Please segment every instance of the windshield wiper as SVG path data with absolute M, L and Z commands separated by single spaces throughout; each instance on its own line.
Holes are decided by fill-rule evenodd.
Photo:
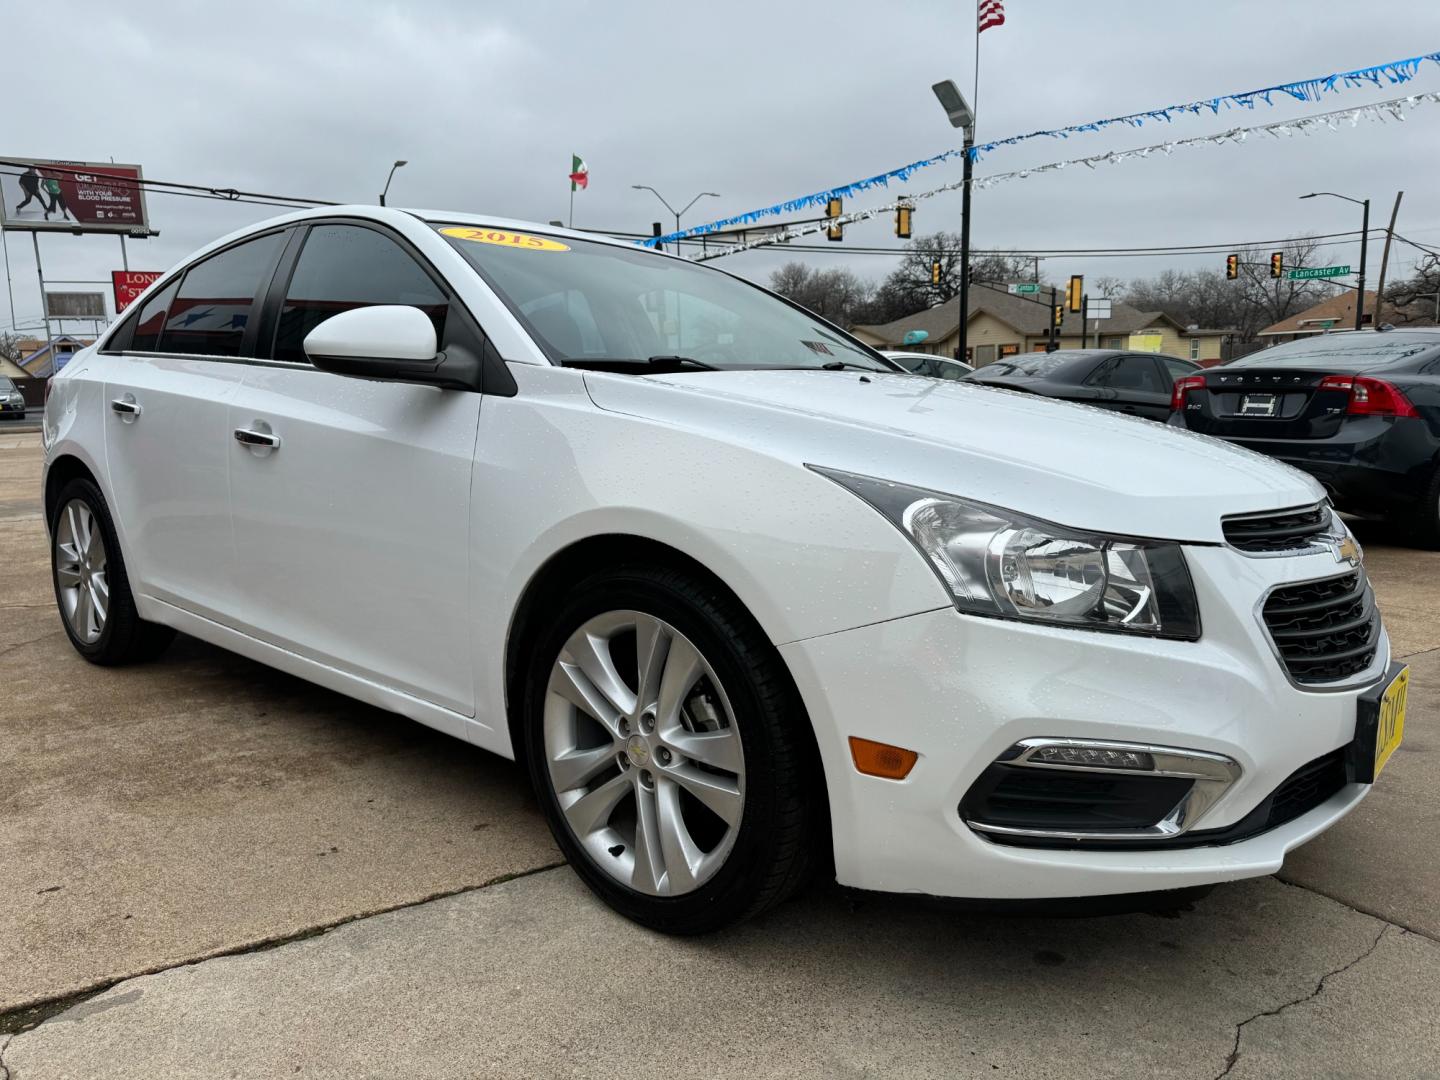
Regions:
M 675 355 L 657 355 L 645 359 L 602 357 L 597 358 L 575 357 L 563 358 L 560 362 L 562 366 L 591 370 L 624 373 L 634 373 L 638 370 L 645 373 L 682 372 L 688 370 L 718 371 L 723 369 L 690 357 Z
M 875 373 L 884 373 L 891 369 L 874 367 L 841 360 L 834 360 L 822 364 L 818 366 L 820 370 L 837 371 L 852 369 Z

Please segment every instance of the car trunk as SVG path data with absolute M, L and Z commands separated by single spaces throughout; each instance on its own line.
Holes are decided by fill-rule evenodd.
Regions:
M 1350 395 L 1348 386 L 1321 386 L 1328 372 L 1307 370 L 1248 368 L 1242 371 L 1211 370 L 1204 373 L 1205 388 L 1194 387 L 1186 393 L 1183 411 L 1186 427 L 1195 432 L 1231 438 L 1280 439 L 1323 439 L 1336 434 L 1345 418 Z

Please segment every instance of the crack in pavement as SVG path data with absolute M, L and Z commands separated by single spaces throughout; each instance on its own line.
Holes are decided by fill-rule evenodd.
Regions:
M 0 648 L 0 657 L 3 657 L 11 652 L 29 645 L 34 644 L 60 632 L 58 629 L 52 629 L 43 634 L 38 637 L 19 642 Z
M 3 1064 L 3 1055 L 14 1035 L 6 1035 L 0 1042 L 0 1080 L 10 1080 L 11 1075 L 8 1067 Z
M 1286 1002 L 1276 1007 L 1258 1012 L 1236 1024 L 1233 1048 L 1227 1057 L 1224 1069 L 1215 1076 L 1214 1080 L 1220 1080 L 1229 1075 L 1240 1059 L 1243 1030 L 1249 1023 L 1263 1018 L 1276 1016 L 1293 1006 L 1314 1000 L 1322 993 L 1328 980 L 1349 970 L 1372 955 L 1385 935 L 1391 928 L 1392 924 L 1384 923 L 1375 938 L 1362 953 L 1342 966 L 1323 974 L 1311 992 Z
M 0 1012 L 0 1055 L 15 1035 L 32 1030 L 54 1017 L 125 982 L 207 962 L 214 959 L 259 953 L 322 935 L 350 923 L 485 889 L 567 866 L 565 860 L 504 874 L 480 883 L 436 892 L 413 900 L 345 916 L 296 931 L 206 953 L 188 959 L 135 971 L 57 996 L 36 999 Z M 9 1070 L 0 1063 L 0 1080 L 10 1080 Z
M 1440 938 L 1428 931 L 1399 922 L 1387 914 L 1357 906 L 1355 903 L 1340 898 L 1312 885 L 1284 877 L 1282 871 L 1272 876 L 1274 880 L 1285 886 L 1302 890 L 1336 903 L 1355 913 L 1379 920 L 1402 931 L 1440 944 Z

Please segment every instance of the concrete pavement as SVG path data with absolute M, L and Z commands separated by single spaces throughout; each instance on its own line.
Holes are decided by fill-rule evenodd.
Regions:
M 184 638 L 159 664 L 119 672 L 93 668 L 73 655 L 54 615 L 38 501 L 38 443 L 24 436 L 0 452 L 0 1033 L 0 1077 L 304 1075 L 815 1075 L 1219 1076 L 1440 1076 L 1434 987 L 1440 984 L 1440 767 L 1433 718 L 1440 707 L 1440 556 L 1391 547 L 1382 532 L 1360 529 L 1397 651 L 1413 654 L 1414 680 L 1406 743 L 1372 796 L 1342 825 L 1291 856 L 1282 877 L 1222 888 L 1177 918 L 1015 919 L 954 914 L 881 898 L 858 903 L 823 885 L 764 920 L 700 942 L 655 938 L 592 901 L 557 857 L 517 768 L 409 723 Z

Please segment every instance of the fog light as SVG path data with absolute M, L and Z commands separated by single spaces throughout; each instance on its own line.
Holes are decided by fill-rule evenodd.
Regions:
M 860 773 L 893 780 L 903 780 L 909 773 L 919 758 L 916 752 L 895 746 L 851 736 L 849 742 L 855 767 Z
M 1042 747 L 1030 753 L 1028 760 L 1034 763 L 1095 768 L 1131 769 L 1149 771 L 1154 770 L 1154 760 L 1151 754 L 1138 751 L 1060 745 Z

